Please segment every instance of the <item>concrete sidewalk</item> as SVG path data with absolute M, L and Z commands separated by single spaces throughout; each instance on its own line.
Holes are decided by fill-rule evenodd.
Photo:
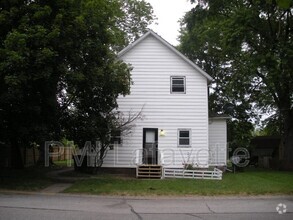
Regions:
M 60 193 L 64 191 L 66 189 L 73 185 L 73 183 L 56 183 L 54 184 L 53 184 L 46 188 L 40 191 L 42 193 L 52 193 L 52 194 L 56 193 Z

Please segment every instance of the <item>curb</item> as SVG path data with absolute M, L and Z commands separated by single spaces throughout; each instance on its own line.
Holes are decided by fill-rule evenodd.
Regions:
M 140 200 L 148 200 L 146 199 L 154 200 L 152 199 L 163 200 L 175 199 L 182 200 L 191 200 L 189 201 L 198 200 L 208 200 L 227 199 L 231 200 L 238 199 L 270 199 L 268 198 L 277 199 L 287 199 L 292 200 L 293 196 L 285 195 L 271 195 L 249 196 L 236 196 L 238 195 L 232 196 L 184 196 L 186 197 L 178 196 L 132 196 L 126 195 L 128 196 L 102 195 L 87 194 L 79 193 L 53 193 L 49 192 L 33 191 L 27 191 L 5 190 L 1 190 L 0 188 L 0 194 L 7 195 L 37 195 L 54 196 L 79 197 L 97 198 L 112 199 L 119 199 Z

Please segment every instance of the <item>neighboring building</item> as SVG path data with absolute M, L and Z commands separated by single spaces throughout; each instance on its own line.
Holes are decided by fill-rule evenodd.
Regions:
M 215 115 L 209 115 L 209 165 L 212 166 L 226 166 L 228 152 L 227 151 L 227 119 L 230 119 L 230 116 L 224 115 L 219 115 L 213 114 Z
M 253 165 L 262 167 L 266 168 L 270 167 L 269 163 L 271 159 L 279 159 L 279 150 L 281 142 L 281 138 L 277 136 L 259 136 L 252 138 L 252 139 L 250 143 L 251 153 L 251 158 Z
M 184 164 L 192 164 L 196 167 L 208 168 L 210 165 L 217 166 L 226 166 L 226 161 L 227 149 L 226 142 L 226 117 L 217 116 L 209 118 L 208 103 L 208 85 L 213 78 L 201 69 L 179 52 L 171 45 L 155 33 L 153 31 L 149 31 L 136 41 L 124 49 L 119 54 L 119 58 L 133 67 L 131 74 L 133 84 L 131 85 L 130 94 L 124 97 L 122 96 L 118 98 L 119 111 L 123 112 L 124 115 L 141 113 L 142 118 L 135 121 L 135 126 L 126 134 L 121 134 L 121 143 L 109 151 L 104 161 L 103 167 L 128 168 L 135 168 L 141 164 L 147 164 L 160 165 L 164 167 L 182 168 Z

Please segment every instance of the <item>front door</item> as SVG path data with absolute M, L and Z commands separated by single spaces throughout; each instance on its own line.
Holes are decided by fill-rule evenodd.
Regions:
M 156 128 L 144 128 L 143 131 L 143 163 L 146 164 L 157 164 L 158 160 L 157 158 L 158 156 L 158 129 Z

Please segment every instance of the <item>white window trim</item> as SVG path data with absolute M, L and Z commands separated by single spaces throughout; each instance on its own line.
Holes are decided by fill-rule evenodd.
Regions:
M 186 77 L 184 76 L 171 76 L 170 79 L 170 93 L 173 94 L 186 94 Z M 172 84 L 173 78 L 183 78 L 184 91 L 182 92 L 173 92 L 172 89 Z
M 191 129 L 183 128 L 179 128 L 177 132 L 177 144 L 178 148 L 190 148 L 192 144 L 191 142 L 192 138 L 191 138 L 192 136 Z M 189 145 L 180 145 L 179 143 L 180 135 L 180 131 L 189 131 Z

